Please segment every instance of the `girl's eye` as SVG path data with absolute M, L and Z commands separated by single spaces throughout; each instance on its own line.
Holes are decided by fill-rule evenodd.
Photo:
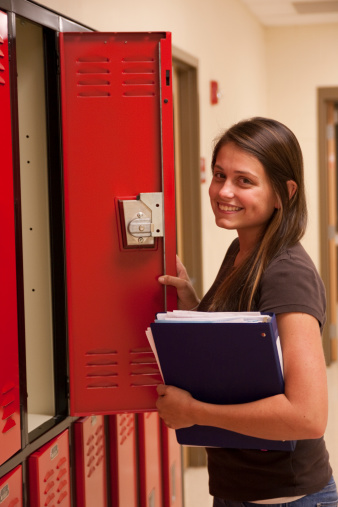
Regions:
M 252 183 L 250 179 L 244 177 L 243 176 L 240 180 L 242 184 L 247 185 L 251 185 Z
M 224 179 L 225 177 L 225 175 L 223 173 L 219 172 L 214 172 L 213 176 L 215 177 L 213 178 L 220 179 Z

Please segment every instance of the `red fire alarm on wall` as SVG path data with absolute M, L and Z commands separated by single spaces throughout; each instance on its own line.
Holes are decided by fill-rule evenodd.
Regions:
M 218 103 L 219 97 L 218 86 L 218 82 L 212 80 L 210 83 L 210 94 L 211 104 L 213 105 Z
M 200 181 L 201 183 L 205 183 L 206 181 L 206 162 L 204 157 L 200 157 Z

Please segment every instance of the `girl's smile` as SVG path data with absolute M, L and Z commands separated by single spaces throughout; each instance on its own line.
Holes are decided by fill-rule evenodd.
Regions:
M 219 209 L 223 211 L 230 212 L 234 212 L 239 211 L 243 208 L 233 206 L 225 205 L 218 203 Z

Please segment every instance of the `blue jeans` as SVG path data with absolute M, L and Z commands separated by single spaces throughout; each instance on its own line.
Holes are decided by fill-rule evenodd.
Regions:
M 298 500 L 289 503 L 273 504 L 265 504 L 261 507 L 333 507 L 338 507 L 338 498 L 336 486 L 333 476 L 327 485 L 319 492 L 305 496 Z M 259 507 L 259 505 L 248 502 L 229 501 L 214 497 L 213 507 Z

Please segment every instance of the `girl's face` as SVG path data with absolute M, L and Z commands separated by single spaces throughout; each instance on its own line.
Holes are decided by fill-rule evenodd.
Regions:
M 233 143 L 228 143 L 219 150 L 213 172 L 213 176 L 209 190 L 211 204 L 215 217 L 216 224 L 220 227 L 227 229 L 236 229 L 240 238 L 250 241 L 256 241 L 275 210 L 279 206 L 277 197 L 261 163 L 254 157 L 241 150 Z

